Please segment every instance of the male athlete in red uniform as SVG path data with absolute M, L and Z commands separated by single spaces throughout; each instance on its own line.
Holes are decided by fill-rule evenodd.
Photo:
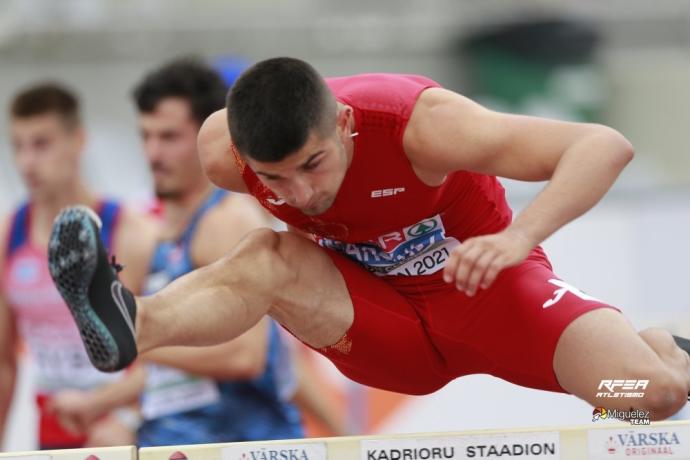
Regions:
M 571 393 L 598 407 L 647 409 L 655 420 L 670 416 L 684 405 L 690 385 L 689 357 L 666 331 L 653 328 L 637 333 L 618 310 L 574 288 L 555 275 L 539 243 L 598 202 L 633 155 L 632 146 L 617 132 L 605 126 L 562 122 L 493 112 L 421 76 L 377 74 L 323 80 L 307 62 L 279 57 L 255 64 L 238 79 L 228 97 L 228 110 L 210 116 L 199 135 L 200 156 L 207 174 L 218 186 L 254 195 L 270 212 L 290 225 L 290 232 L 254 231 L 226 258 L 177 280 L 154 296 L 135 298 L 118 282 L 99 240 L 96 220 L 83 208 L 67 208 L 55 223 L 51 246 L 51 270 L 57 285 L 73 312 L 95 366 L 110 371 L 127 365 L 139 352 L 166 345 L 201 345 L 226 341 L 243 333 L 268 313 L 306 344 L 328 357 L 345 375 L 364 384 L 408 394 L 429 394 L 459 376 L 484 372 L 527 387 Z M 546 188 L 513 220 L 497 176 L 529 181 L 550 180 Z M 633 400 L 597 397 L 602 379 L 649 380 L 642 397 Z

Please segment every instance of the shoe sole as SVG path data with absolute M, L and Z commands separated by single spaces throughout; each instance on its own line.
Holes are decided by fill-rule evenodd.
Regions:
M 93 365 L 98 369 L 104 371 L 116 370 L 120 355 L 116 342 L 111 333 L 90 305 L 88 291 L 98 263 L 98 237 L 90 220 L 94 220 L 100 228 L 100 221 L 93 211 L 84 207 L 71 207 L 61 212 L 55 220 L 49 243 L 48 259 L 50 273 L 58 290 L 65 301 L 75 320 L 88 355 Z

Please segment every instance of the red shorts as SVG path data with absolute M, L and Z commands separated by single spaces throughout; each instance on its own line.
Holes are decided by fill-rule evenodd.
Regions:
M 427 394 L 437 390 L 458 377 L 471 374 L 490 374 L 522 386 L 565 393 L 557 381 L 553 369 L 553 358 L 558 339 L 564 330 L 574 319 L 591 310 L 609 306 L 565 284 L 555 275 L 545 254 L 539 247 L 522 264 L 502 271 L 490 288 L 469 297 L 442 281 L 442 270 L 430 276 L 404 277 L 377 277 L 334 250 L 326 250 L 346 282 L 354 307 L 354 322 L 343 338 L 335 345 L 317 350 L 328 358 L 349 378 L 366 385 L 406 394 Z

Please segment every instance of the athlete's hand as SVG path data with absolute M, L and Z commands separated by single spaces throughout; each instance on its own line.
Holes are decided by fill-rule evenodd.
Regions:
M 473 296 L 479 288 L 486 289 L 491 285 L 501 270 L 518 264 L 524 260 L 536 245 L 521 232 L 508 228 L 499 233 L 471 238 L 465 241 L 452 250 L 444 268 L 443 278 L 446 283 L 455 283 L 457 289 L 464 292 L 469 296 Z
M 75 435 L 80 435 L 86 433 L 93 422 L 100 417 L 91 401 L 89 392 L 78 390 L 63 390 L 55 394 L 50 400 L 46 408 L 48 413 L 54 415 L 65 429 Z

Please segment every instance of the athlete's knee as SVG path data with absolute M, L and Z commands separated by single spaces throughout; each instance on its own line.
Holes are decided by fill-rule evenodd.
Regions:
M 279 237 L 277 232 L 269 228 L 259 228 L 249 232 L 240 240 L 232 254 L 236 257 L 245 256 L 254 256 L 258 254 L 270 253 L 276 250 L 279 242 Z
M 237 272 L 238 267 L 248 267 L 241 272 L 247 277 L 259 277 L 270 282 L 273 286 L 289 281 L 290 276 L 294 274 L 294 270 L 291 270 L 282 254 L 282 248 L 285 244 L 283 233 L 266 228 L 262 228 L 251 231 L 240 241 L 232 252 L 224 258 L 224 262 L 231 266 L 231 270 Z
M 675 368 L 679 368 L 686 369 L 690 368 L 690 357 L 687 352 L 678 347 L 670 332 L 664 329 L 658 328 L 650 328 L 639 332 L 640 337 L 644 340 L 665 363 Z
M 639 332 L 640 337 L 658 353 L 661 351 L 670 351 L 676 348 L 671 334 L 666 330 L 659 328 L 648 328 Z
M 661 420 L 669 417 L 677 412 L 687 403 L 688 389 L 686 384 L 680 376 L 675 372 L 663 369 L 649 375 L 647 388 L 644 389 L 644 395 L 640 402 L 641 408 L 650 411 L 650 417 L 654 420 Z
M 669 371 L 674 373 L 684 384 L 688 388 L 690 388 L 690 357 L 687 352 L 679 347 L 676 343 L 672 335 L 666 330 L 658 328 L 652 328 L 641 331 L 638 335 L 649 345 Z

